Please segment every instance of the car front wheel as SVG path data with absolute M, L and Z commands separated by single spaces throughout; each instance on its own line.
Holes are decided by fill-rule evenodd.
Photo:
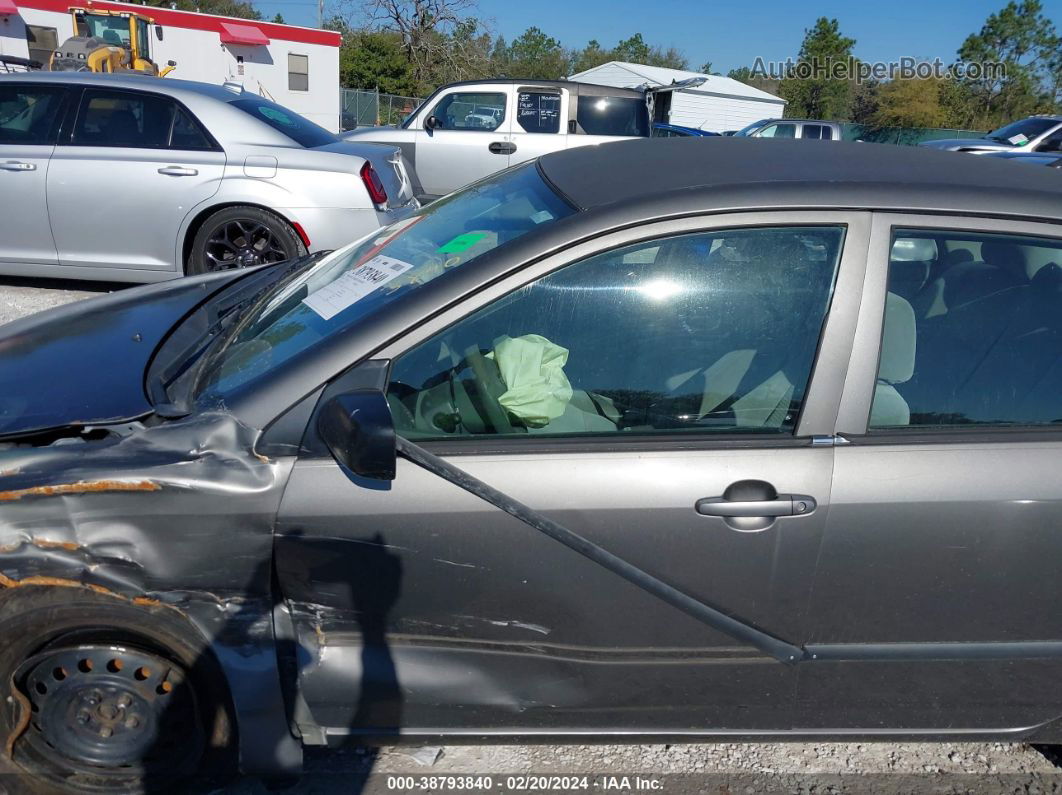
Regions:
M 256 207 L 236 206 L 220 210 L 207 217 L 200 226 L 194 238 L 186 265 L 186 274 L 191 275 L 273 263 L 291 259 L 308 252 L 293 227 L 276 214 Z
M 70 587 L 21 587 L 0 593 L 0 637 L 6 638 L 0 653 L 0 687 L 4 692 L 0 731 L 8 746 L 0 752 L 0 772 L 12 773 L 21 785 L 16 792 L 129 792 L 188 791 L 192 786 L 213 784 L 234 772 L 235 727 L 224 681 L 204 642 L 170 607 L 137 607 L 119 598 Z

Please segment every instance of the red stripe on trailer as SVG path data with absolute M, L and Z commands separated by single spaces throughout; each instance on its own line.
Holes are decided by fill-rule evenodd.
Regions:
M 26 8 L 65 13 L 72 7 L 80 7 L 140 14 L 151 18 L 157 24 L 179 28 L 208 31 L 221 34 L 223 23 L 256 28 L 265 38 L 336 47 L 341 45 L 341 35 L 337 32 L 204 14 L 127 3 L 93 0 L 15 0 L 15 5 Z

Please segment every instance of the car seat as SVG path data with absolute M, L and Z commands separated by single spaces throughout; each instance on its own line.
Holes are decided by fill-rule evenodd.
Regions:
M 915 311 L 908 300 L 890 291 L 886 296 L 881 349 L 877 380 L 870 415 L 870 427 L 892 427 L 909 425 L 911 416 L 910 407 L 895 385 L 907 383 L 913 376 L 915 369 L 917 338 Z

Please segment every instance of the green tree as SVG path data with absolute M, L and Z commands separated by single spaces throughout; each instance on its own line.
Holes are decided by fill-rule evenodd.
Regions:
M 576 74 L 608 62 L 613 59 L 611 50 L 603 49 L 597 39 L 591 39 L 585 48 L 576 52 L 572 58 L 571 73 Z
M 968 36 L 959 49 L 957 67 L 963 69 L 966 76 L 963 80 L 968 106 L 956 109 L 967 124 L 983 128 L 993 127 L 1031 113 L 1055 110 L 1059 101 L 1059 85 L 1062 80 L 1062 42 L 1052 22 L 1042 12 L 1042 4 L 1037 0 L 1010 1 L 1002 10 L 989 16 L 979 33 Z M 971 74 L 971 67 L 980 67 L 984 73 L 980 76 Z M 1002 73 L 986 68 L 999 63 L 1003 68 Z
M 251 2 L 245 2 L 241 0 L 148 0 L 147 5 L 166 8 L 175 7 L 179 10 L 190 11 L 197 11 L 208 14 L 227 16 L 256 20 L 262 20 L 261 15 Z
M 841 35 L 838 20 L 820 17 L 812 28 L 807 30 L 795 65 L 788 71 L 779 88 L 780 94 L 788 103 L 787 116 L 820 119 L 847 119 L 851 108 L 854 81 L 848 78 L 838 79 L 838 69 L 847 69 L 850 76 L 855 65 L 852 50 L 856 40 Z
M 529 28 L 509 45 L 507 52 L 505 76 L 533 79 L 561 79 L 567 75 L 569 66 L 569 58 L 558 40 L 547 35 L 537 27 Z
M 284 18 L 281 13 L 278 12 L 271 21 L 275 24 L 286 24 Z
M 339 56 L 340 85 L 347 88 L 373 90 L 405 96 L 413 95 L 415 88 L 411 66 L 405 56 L 400 36 L 391 32 L 350 29 L 342 20 L 334 17 L 325 24 L 325 28 L 339 32 L 343 35 Z
M 947 113 L 941 102 L 940 95 L 942 80 L 933 78 L 920 79 L 914 78 L 897 78 L 882 84 L 877 93 L 877 107 L 868 119 L 873 127 L 941 127 L 946 123 Z

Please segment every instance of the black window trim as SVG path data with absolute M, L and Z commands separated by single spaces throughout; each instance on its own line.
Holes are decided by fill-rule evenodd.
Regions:
M 1013 442 L 1050 442 L 1062 440 L 1062 424 L 996 423 L 971 423 L 963 425 L 871 427 L 874 398 L 874 389 L 872 385 L 864 423 L 865 432 L 861 434 L 840 433 L 848 443 L 860 445 L 952 444 L 958 442 L 969 444 Z M 1053 237 L 1042 233 L 968 228 L 960 226 L 927 226 L 923 224 L 891 221 L 888 226 L 888 249 L 889 253 L 898 231 L 924 233 L 926 237 L 934 239 L 939 249 L 942 238 L 947 235 L 1006 236 L 1057 240 L 1062 246 L 1062 229 Z M 876 347 L 873 384 L 876 386 L 883 346 L 885 305 L 884 299 L 880 307 L 880 327 Z M 889 262 L 885 261 L 884 267 L 886 282 L 885 297 L 888 293 Z M 1031 219 L 1019 219 L 1024 223 L 1044 224 L 1048 222 Z M 923 217 L 927 213 L 911 213 Z M 961 220 L 954 216 L 945 216 L 941 216 Z M 970 221 L 972 216 L 963 220 Z
M 491 90 L 482 91 L 464 90 L 465 86 L 455 90 L 442 94 L 424 118 L 432 116 L 436 117 L 436 110 L 448 96 L 460 94 L 476 94 L 480 95 L 495 94 L 502 96 L 504 100 L 502 114 L 497 126 L 491 130 L 476 128 L 441 127 L 436 129 L 443 131 L 450 132 L 499 134 L 500 129 L 504 124 L 509 114 L 509 101 L 513 98 L 507 91 Z M 429 134 L 436 130 L 428 130 Z
M 46 139 L 43 143 L 30 143 L 0 142 L 0 147 L 9 146 L 55 146 L 60 137 L 62 128 L 68 116 L 72 97 L 77 93 L 68 86 L 57 83 L 43 83 L 11 81 L 0 85 L 12 87 L 16 89 L 48 89 L 58 91 L 60 95 L 59 106 L 48 132 Z
M 62 131 L 56 143 L 57 146 L 126 149 L 167 152 L 173 151 L 206 152 L 220 152 L 224 151 L 215 138 L 196 116 L 180 100 L 166 93 L 115 87 L 93 85 L 82 87 L 64 122 Z M 84 106 L 86 94 L 91 91 L 100 91 L 110 93 L 126 94 L 136 97 L 159 97 L 169 100 L 191 120 L 202 132 L 210 145 L 203 148 L 178 148 L 170 146 L 158 147 L 118 145 L 95 143 L 87 144 L 74 142 L 73 137 Z M 176 113 L 170 120 L 168 140 L 172 140 L 173 126 L 176 120 Z

